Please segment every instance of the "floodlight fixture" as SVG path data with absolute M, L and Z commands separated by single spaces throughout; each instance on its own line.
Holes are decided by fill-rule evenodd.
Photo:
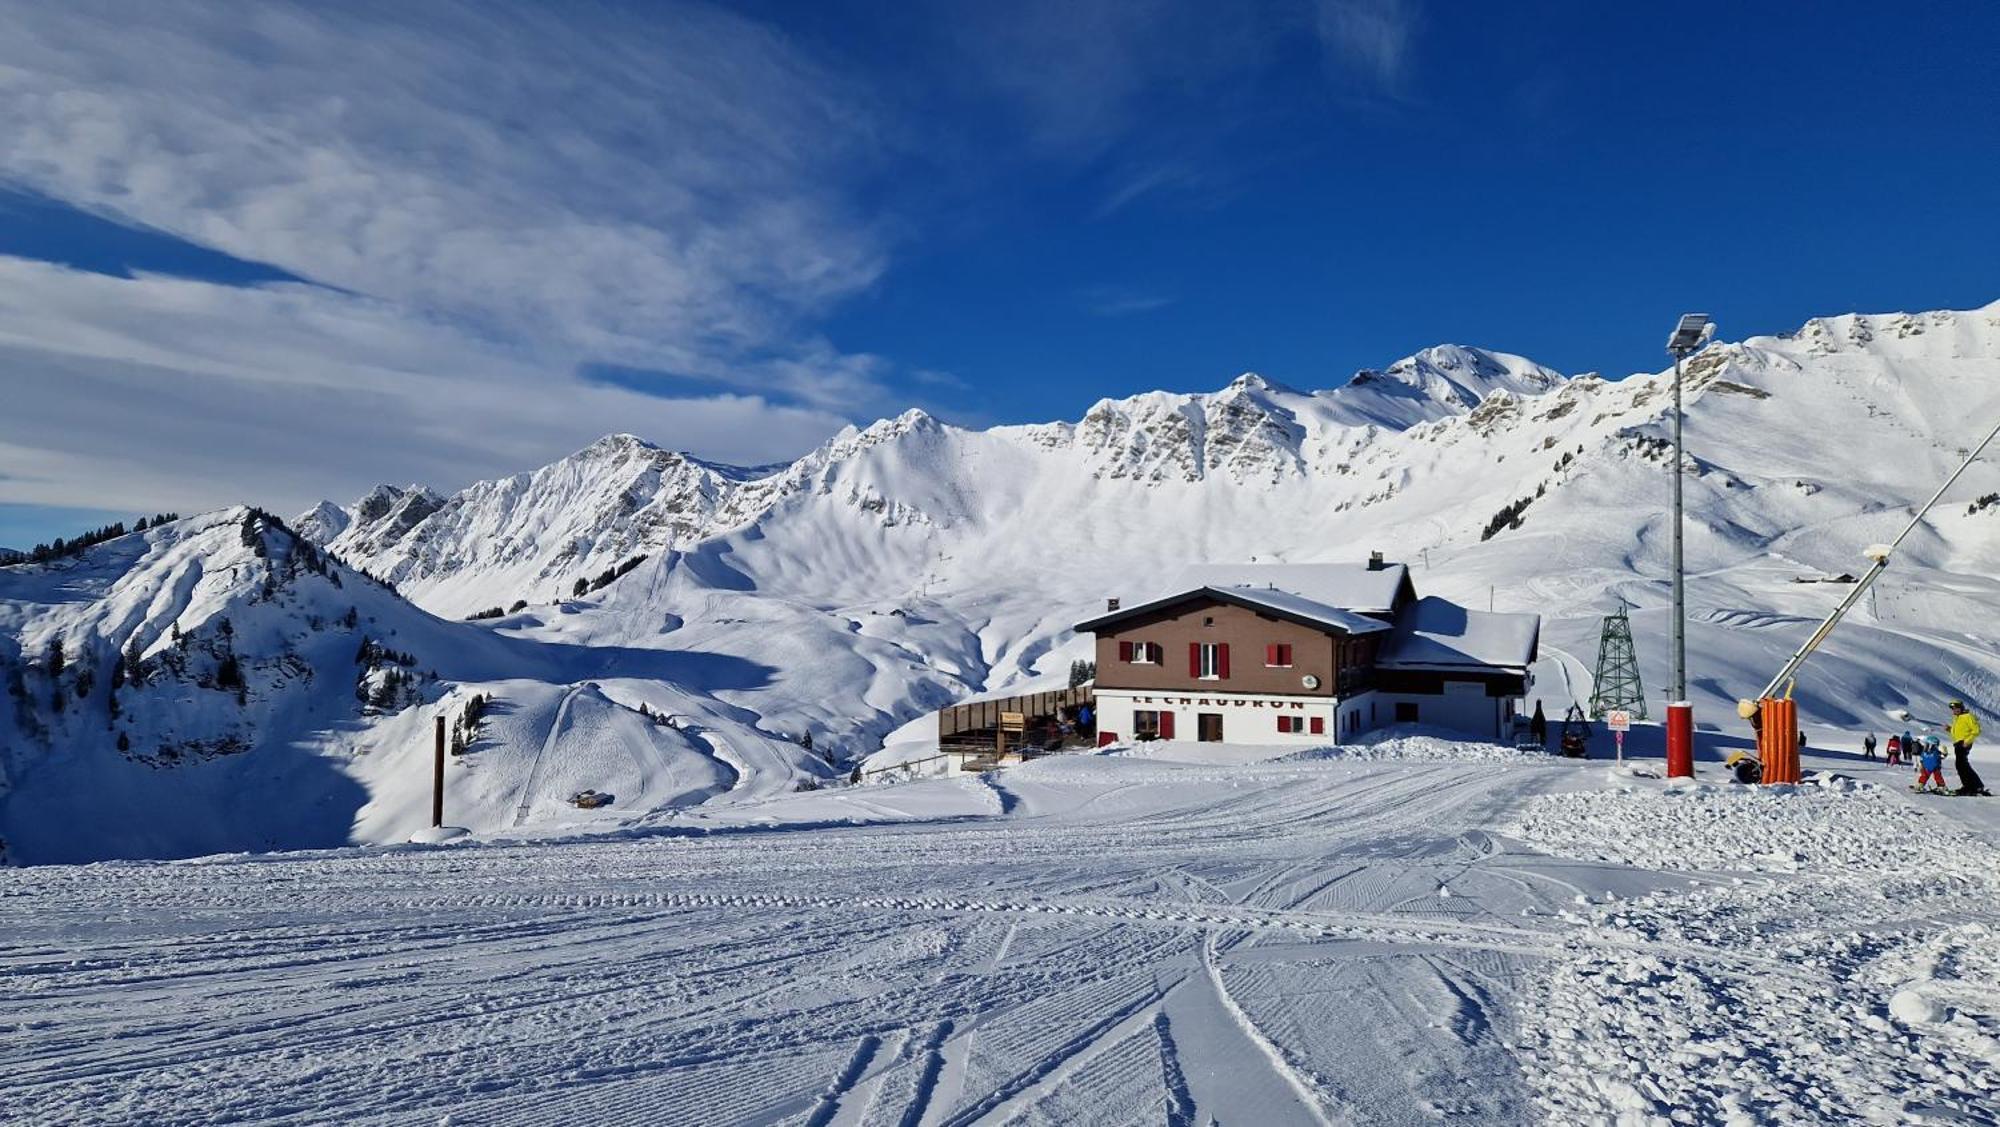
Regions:
M 1682 316 L 1667 345 L 1667 351 L 1677 357 L 1685 357 L 1698 349 L 1712 337 L 1715 328 L 1708 315 L 1701 313 L 1689 313 Z

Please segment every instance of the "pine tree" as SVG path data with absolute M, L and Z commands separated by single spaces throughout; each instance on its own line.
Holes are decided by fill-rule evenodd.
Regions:
M 117 742 L 117 747 L 120 752 L 129 752 L 131 745 L 129 735 L 120 731 Z
M 224 655 L 218 663 L 216 675 L 216 683 L 219 688 L 240 690 L 244 688 L 244 681 L 237 655 L 232 652 Z
M 65 652 L 62 640 L 58 637 L 50 640 L 45 660 L 46 673 L 52 678 L 57 677 L 61 674 L 65 666 Z

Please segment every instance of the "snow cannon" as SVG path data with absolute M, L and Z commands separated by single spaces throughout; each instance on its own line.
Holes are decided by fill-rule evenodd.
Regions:
M 1996 425 L 1928 500 L 1918 508 L 1910 521 L 1891 542 L 1871 544 L 1862 553 L 1872 564 L 1843 599 L 1755 699 L 1738 701 L 1738 714 L 1752 721 L 1757 730 L 1759 752 L 1763 760 L 1763 782 L 1767 784 L 1797 782 L 1799 734 L 1795 702 L 1790 697 L 1795 674 L 1850 609 L 1855 606 L 1886 569 L 1895 551 L 1941 498 L 2000 433 L 2000 423 Z M 1892 710 L 1890 714 L 1907 721 L 1908 710 Z
M 1759 716 L 1756 726 L 1757 744 L 1761 770 L 1761 782 L 1768 785 L 1798 783 L 1800 774 L 1799 737 L 1796 702 L 1788 697 L 1780 699 L 1765 697 L 1758 702 Z

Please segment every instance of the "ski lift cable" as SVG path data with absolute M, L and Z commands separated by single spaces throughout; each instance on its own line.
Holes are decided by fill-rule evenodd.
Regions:
M 1888 544 L 1870 546 L 1865 552 L 1874 562 L 1847 597 L 1835 608 L 1764 689 L 1759 695 L 1759 699 L 1772 697 L 1798 670 L 1830 633 L 1832 629 L 1870 587 L 1886 568 L 1892 554 L 1922 521 L 1930 510 L 2000 434 L 2000 422 L 1994 427 L 1970 453 L 1961 464 L 1916 512 L 1909 524 Z M 1739 702 L 1739 713 L 1751 701 Z

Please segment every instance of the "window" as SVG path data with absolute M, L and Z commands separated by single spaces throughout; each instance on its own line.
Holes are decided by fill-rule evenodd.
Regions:
M 1122 662 L 1133 664 L 1162 664 L 1164 659 L 1164 649 L 1159 643 L 1122 641 L 1119 644 L 1119 655 Z
M 1396 702 L 1395 707 L 1395 722 L 1400 723 L 1416 723 L 1419 719 L 1419 712 L 1418 705 L 1414 702 Z
M 1273 668 L 1288 668 L 1293 666 L 1293 648 L 1291 644 L 1274 644 L 1267 644 L 1266 651 L 1266 666 Z
M 1229 647 L 1227 643 L 1190 643 L 1190 675 L 1198 679 L 1209 680 L 1227 679 L 1229 675 Z
M 1160 715 L 1159 711 L 1146 710 L 1133 712 L 1135 738 L 1142 741 L 1160 739 Z
M 1292 733 L 1298 731 L 1298 718 L 1287 715 L 1281 715 L 1276 718 L 1277 730 L 1281 733 Z
M 1324 734 L 1324 718 L 1320 717 L 1307 718 L 1303 716 L 1281 715 L 1277 717 L 1277 727 L 1279 732 L 1293 734 L 1305 734 L 1309 729 L 1312 734 Z

